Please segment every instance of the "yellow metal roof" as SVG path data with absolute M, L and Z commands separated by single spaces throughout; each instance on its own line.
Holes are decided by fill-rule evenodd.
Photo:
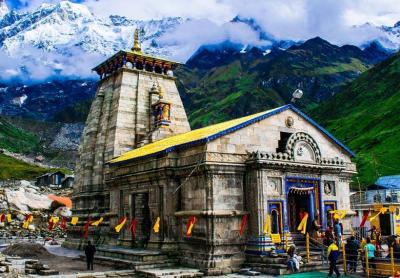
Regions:
M 205 127 L 181 134 L 173 136 L 145 145 L 144 146 L 127 152 L 118 157 L 111 160 L 107 163 L 122 163 L 130 160 L 152 156 L 158 155 L 159 154 L 171 152 L 180 148 L 188 147 L 207 142 L 215 139 L 229 133 L 262 120 L 286 110 L 290 109 L 302 117 L 330 138 L 353 157 L 356 155 L 349 148 L 334 137 L 327 131 L 298 109 L 291 104 L 288 104 L 280 107 L 255 114 L 240 118 Z
M 207 141 L 215 139 L 215 136 L 224 132 L 228 131 L 233 128 L 236 128 L 233 131 L 242 127 L 242 123 L 243 124 L 256 119 L 261 116 L 266 115 L 273 111 L 278 110 L 286 106 L 262 112 L 244 117 L 224 122 L 217 124 L 194 130 L 181 134 L 173 136 L 145 145 L 142 147 L 129 151 L 114 159 L 113 159 L 108 163 L 116 163 L 151 155 L 160 153 L 172 151 L 171 148 L 197 142 L 203 140 Z

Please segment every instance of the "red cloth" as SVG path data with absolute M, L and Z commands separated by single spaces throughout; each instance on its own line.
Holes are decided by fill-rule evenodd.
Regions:
M 83 237 L 86 239 L 88 238 L 90 223 L 91 225 L 91 217 L 89 217 L 86 222 L 84 226 L 84 233 Z
M 48 228 L 49 229 L 47 230 L 52 231 L 54 227 L 54 221 L 53 223 L 52 218 L 50 218 L 48 225 L 49 223 Z
M 129 229 L 134 236 L 136 236 L 136 234 L 137 226 L 138 222 L 136 218 L 132 218 L 131 223 L 129 227 Z
M 60 226 L 63 231 L 66 231 L 67 229 L 67 221 L 66 217 L 62 217 L 61 223 Z
M 1 222 L 5 222 L 6 216 L 5 214 L 1 214 L 0 221 Z
M 365 224 L 368 219 L 369 214 L 369 210 L 365 210 L 367 211 L 363 211 L 363 215 L 362 220 L 360 224 L 360 227 L 364 227 Z
M 247 224 L 248 216 L 246 213 L 244 216 L 243 214 L 240 230 L 240 232 L 239 232 L 241 236 L 243 235 L 245 228 Z

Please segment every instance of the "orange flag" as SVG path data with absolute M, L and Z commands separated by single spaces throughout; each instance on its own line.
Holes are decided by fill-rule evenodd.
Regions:
M 120 231 L 126 223 L 127 219 L 127 217 L 124 217 L 120 218 L 120 219 L 117 226 L 115 226 L 115 230 L 118 234 Z
M 192 235 L 192 231 L 195 223 L 196 223 L 196 219 L 197 220 L 195 216 L 191 216 L 188 221 L 186 229 L 186 236 L 190 237 Z

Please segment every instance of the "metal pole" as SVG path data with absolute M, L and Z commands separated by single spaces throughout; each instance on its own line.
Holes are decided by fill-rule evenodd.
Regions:
M 309 263 L 310 259 L 310 253 L 309 244 L 310 242 L 309 237 L 309 233 L 307 233 L 306 236 L 306 252 L 307 260 Z
M 395 277 L 395 269 L 394 258 L 393 247 L 390 247 L 390 255 L 391 265 L 392 277 Z
M 345 244 L 346 243 L 342 242 L 342 246 L 343 260 L 343 266 L 345 275 L 347 275 L 347 264 L 346 255 L 345 248 Z
M 285 232 L 285 250 L 287 253 L 288 249 L 288 234 L 289 233 Z
M 368 251 L 366 247 L 365 250 L 365 261 L 366 273 L 366 277 L 369 277 L 369 264 L 368 255 Z

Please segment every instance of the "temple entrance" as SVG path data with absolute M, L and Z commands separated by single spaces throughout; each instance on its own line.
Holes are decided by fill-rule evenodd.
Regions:
M 314 209 L 309 206 L 311 205 L 310 198 L 310 194 L 302 194 L 291 192 L 288 195 L 288 206 L 289 226 L 289 230 L 292 232 L 297 232 L 297 228 L 301 221 L 305 213 L 308 213 L 310 218 Z
M 133 247 L 143 247 L 147 246 L 147 244 L 150 238 L 151 225 L 149 205 L 148 206 L 149 198 L 149 193 L 138 193 L 136 194 L 132 194 L 132 218 L 135 218 L 137 220 L 136 233 L 136 237 L 132 236 L 132 243 Z
M 290 232 L 297 232 L 297 228 L 306 212 L 308 215 L 308 227 L 312 221 L 317 214 L 318 222 L 321 223 L 321 215 L 319 214 L 320 208 L 320 184 L 319 179 L 290 177 L 286 179 L 286 185 L 288 213 L 288 228 Z

